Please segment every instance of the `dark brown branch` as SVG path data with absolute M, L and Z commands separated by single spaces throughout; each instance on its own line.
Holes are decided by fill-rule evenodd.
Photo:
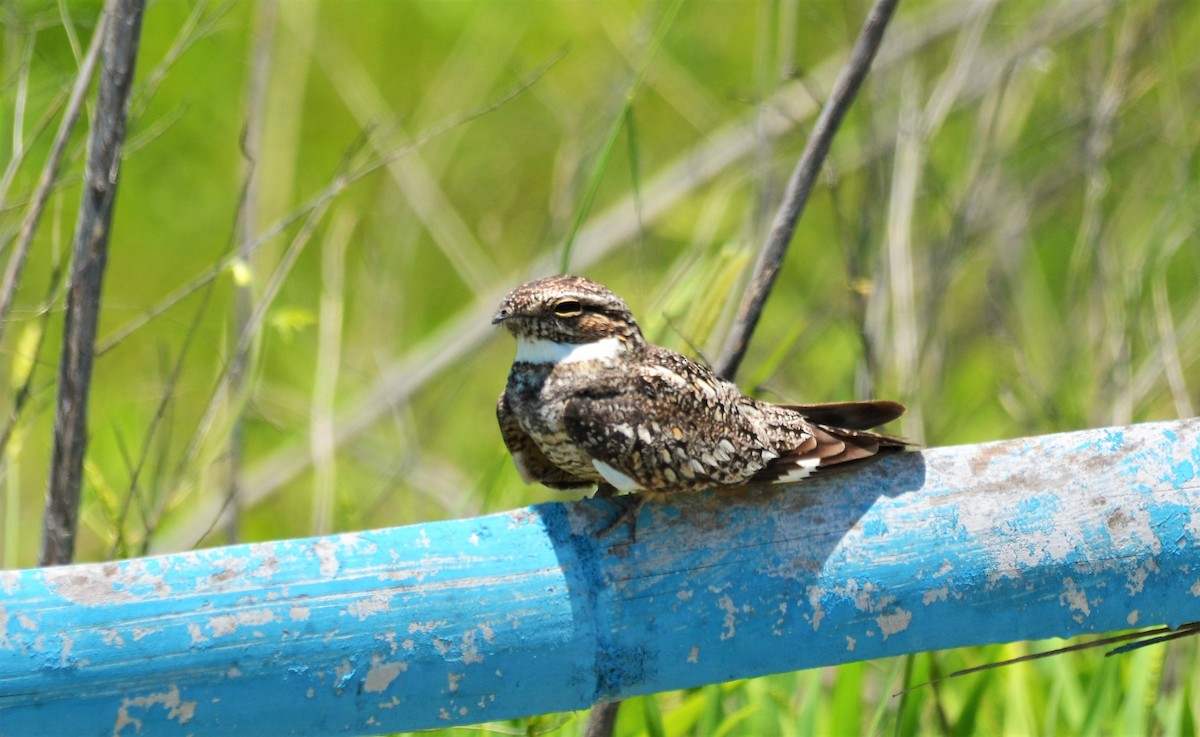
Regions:
M 1012 665 L 1080 651 L 1104 647 L 1118 643 L 1125 643 L 1105 653 L 1105 657 L 1124 654 L 1132 650 L 1181 638 L 1200 634 L 1200 622 L 1190 622 L 1177 627 L 1163 626 L 1141 631 L 1103 637 L 1089 641 L 1066 646 L 1043 652 L 1032 653 L 1004 660 L 958 670 L 903 689 L 892 696 L 900 696 L 927 686 L 935 686 L 944 681 Z
M 62 355 L 60 362 L 53 451 L 45 504 L 40 565 L 69 563 L 73 557 L 84 456 L 87 439 L 87 407 L 92 370 L 101 290 L 132 85 L 144 6 L 143 0 L 111 0 L 108 4 L 102 71 L 98 95 L 95 124 L 91 133 L 80 213 L 73 240 L 72 262 L 67 296 Z
M 799 219 L 804 210 L 834 137 L 861 85 L 881 44 L 884 33 L 899 0 L 876 0 L 869 13 L 851 54 L 834 85 L 829 99 L 822 109 L 807 145 L 788 182 L 783 201 L 776 215 L 731 330 L 713 369 L 723 377 L 731 379 L 735 376 L 782 264 Z
M 614 732 L 616 721 L 622 701 L 600 702 L 591 708 L 583 737 L 610 737 Z

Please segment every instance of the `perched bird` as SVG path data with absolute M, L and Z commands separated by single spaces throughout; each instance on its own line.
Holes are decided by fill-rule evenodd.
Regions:
M 648 343 L 624 301 L 599 283 L 577 276 L 555 276 L 531 282 L 515 289 L 503 300 L 493 318 L 517 338 L 517 352 L 496 412 L 503 438 L 524 481 L 564 489 L 607 484 L 622 491 L 666 492 L 796 481 L 832 469 L 854 468 L 881 455 L 912 447 L 903 439 L 867 431 L 901 416 L 905 406 L 889 400 L 808 405 L 780 405 L 754 400 L 701 364 L 674 351 Z

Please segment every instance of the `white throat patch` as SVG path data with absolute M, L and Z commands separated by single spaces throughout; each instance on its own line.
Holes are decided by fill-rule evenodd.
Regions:
M 589 343 L 577 344 L 563 343 L 547 340 L 519 337 L 517 341 L 517 351 L 514 361 L 538 364 L 559 364 L 593 360 L 614 359 L 623 352 L 624 347 L 620 338 L 612 337 Z

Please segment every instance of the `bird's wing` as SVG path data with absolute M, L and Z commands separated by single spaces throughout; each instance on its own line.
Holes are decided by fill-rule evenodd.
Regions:
M 885 400 L 858 401 L 797 405 L 779 405 L 785 408 L 800 413 L 810 420 L 821 425 L 854 430 L 868 430 L 895 420 L 904 414 L 906 407 L 901 403 Z
M 783 483 L 797 481 L 817 474 L 824 475 L 837 471 L 847 471 L 871 462 L 886 454 L 911 449 L 914 445 L 898 437 L 856 429 L 852 427 L 836 427 L 811 421 L 812 415 L 807 418 L 800 415 L 801 409 L 811 409 L 812 405 L 801 407 L 777 405 L 764 405 L 762 409 L 775 435 L 789 428 L 803 427 L 805 437 L 789 449 L 781 449 L 780 455 L 756 473 L 752 481 L 760 483 Z
M 521 427 L 515 415 L 509 406 L 506 394 L 502 393 L 497 404 L 497 419 L 504 442 L 522 479 L 527 483 L 540 483 L 553 489 L 567 489 L 591 486 L 594 482 L 582 479 L 567 472 L 550 462 L 532 439 Z
M 637 371 L 605 385 L 606 390 L 576 395 L 565 404 L 564 424 L 568 437 L 591 457 L 598 472 L 617 488 L 664 491 L 742 485 L 776 456 L 755 420 L 756 403 L 691 360 L 665 350 L 653 361 L 644 362 Z

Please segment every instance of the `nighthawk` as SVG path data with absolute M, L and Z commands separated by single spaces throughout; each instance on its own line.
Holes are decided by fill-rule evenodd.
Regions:
M 517 352 L 496 412 L 503 438 L 523 479 L 559 489 L 608 485 L 622 491 L 668 492 L 796 481 L 830 469 L 847 469 L 911 446 L 901 439 L 867 430 L 900 417 L 905 406 L 890 400 L 807 405 L 774 405 L 752 398 L 696 361 L 646 341 L 625 302 L 603 285 L 578 276 L 557 276 L 530 282 L 512 291 L 501 303 L 492 323 L 504 325 L 517 339 Z

